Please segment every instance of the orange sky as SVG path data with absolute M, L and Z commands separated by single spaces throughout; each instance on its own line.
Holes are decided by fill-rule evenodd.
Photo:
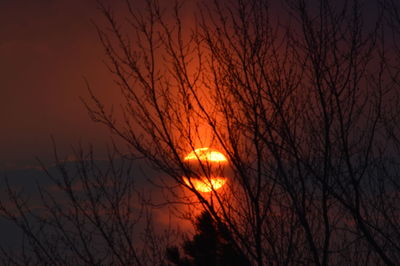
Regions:
M 118 104 L 120 90 L 114 84 L 111 76 L 103 63 L 105 57 L 92 21 L 102 21 L 94 0 L 0 0 L 0 169 L 0 176 L 5 174 L 18 184 L 23 184 L 30 188 L 36 187 L 30 183 L 37 179 L 43 180 L 44 173 L 32 166 L 38 165 L 35 155 L 45 162 L 53 161 L 51 134 L 55 139 L 62 157 L 72 153 L 70 145 L 76 145 L 80 140 L 84 144 L 91 142 L 97 151 L 104 151 L 105 144 L 109 139 L 109 132 L 102 126 L 91 121 L 79 97 L 89 97 L 83 77 L 89 81 L 96 94 L 108 104 Z M 157 221 L 167 224 L 169 218 L 164 209 L 155 213 Z M 192 228 L 187 223 L 184 229 Z M 4 227 L 3 232 L 9 231 L 8 227 Z M 113 1 L 113 7 L 118 8 L 114 3 L 119 1 Z
M 84 143 L 91 142 L 100 150 L 108 139 L 108 131 L 103 127 L 91 121 L 78 97 L 88 97 L 83 77 L 87 78 L 97 94 L 108 103 L 118 103 L 119 89 L 113 84 L 112 79 L 102 62 L 105 57 L 93 25 L 91 21 L 101 21 L 101 17 L 97 9 L 95 0 L 37 0 L 33 1 L 19 0 L 2 0 L 0 4 L 0 123 L 1 127 L 0 142 L 0 169 L 33 163 L 35 155 L 45 160 L 52 159 L 50 135 L 54 136 L 61 150 L 68 154 L 70 145 L 74 145 L 80 140 Z M 124 1 L 112 1 L 113 8 L 118 9 L 118 3 Z M 192 17 L 189 12 L 185 12 L 186 17 Z
M 37 0 L 33 1 L 17 0 L 0 1 L 0 123 L 1 127 L 0 142 L 0 169 L 14 168 L 35 164 L 35 156 L 45 161 L 52 160 L 52 146 L 50 136 L 54 136 L 60 151 L 67 156 L 71 146 L 79 142 L 86 143 L 91 142 L 97 149 L 104 150 L 105 144 L 109 139 L 109 132 L 102 126 L 91 121 L 79 97 L 88 97 L 84 77 L 89 81 L 96 94 L 108 104 L 118 104 L 119 90 L 114 84 L 111 76 L 103 63 L 105 57 L 92 21 L 101 24 L 102 18 L 94 0 Z M 112 8 L 118 10 L 122 1 L 112 1 Z
M 0 0 L 0 144 L 0 176 L 3 169 L 23 167 L 36 164 L 35 155 L 45 161 L 52 160 L 52 147 L 50 136 L 53 135 L 63 155 L 71 154 L 70 145 L 75 145 L 81 140 L 83 144 L 91 142 L 100 152 L 109 138 L 109 133 L 102 125 L 92 123 L 79 97 L 88 97 L 83 77 L 86 77 L 97 94 L 108 103 L 118 103 L 119 90 L 113 83 L 112 78 L 103 64 L 104 54 L 91 20 L 99 21 L 100 17 L 94 0 Z M 157 219 L 167 223 L 169 216 L 162 210 L 156 213 Z

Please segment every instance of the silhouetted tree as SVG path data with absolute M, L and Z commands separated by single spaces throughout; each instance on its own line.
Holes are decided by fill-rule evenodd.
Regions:
M 98 30 L 109 61 L 109 67 L 116 78 L 126 100 L 123 110 L 123 121 L 105 110 L 105 106 L 92 94 L 92 103 L 87 105 L 94 120 L 103 123 L 124 140 L 137 152 L 149 159 L 154 166 L 168 174 L 179 188 L 185 187 L 217 222 L 226 225 L 236 246 L 256 265 L 277 265 L 380 264 L 393 265 L 400 260 L 398 210 L 395 203 L 399 198 L 398 166 L 400 159 L 397 152 L 399 89 L 397 78 L 398 68 L 390 64 L 389 57 L 399 58 L 387 37 L 384 3 L 397 4 L 393 1 L 379 1 L 367 7 L 363 1 L 287 0 L 282 5 L 262 0 L 239 0 L 211 1 L 199 6 L 194 22 L 182 21 L 182 7 L 179 3 L 172 7 L 157 1 L 148 0 L 145 11 L 128 2 L 129 24 L 125 24 L 104 5 L 102 9 L 111 31 Z M 232 175 L 225 189 L 213 191 L 207 196 L 181 180 L 183 176 L 197 175 L 183 163 L 185 154 L 201 146 L 210 146 L 223 152 L 230 161 Z M 193 198 L 178 198 L 189 206 Z M 176 195 L 176 187 L 170 186 L 171 194 Z
M 236 265 L 241 266 L 250 265 L 250 263 L 241 251 L 236 249 L 229 234 L 229 231 L 224 224 L 217 224 L 209 213 L 204 211 L 197 219 L 195 226 L 196 232 L 192 240 L 187 240 L 183 243 L 182 248 L 186 256 L 182 256 L 176 246 L 170 247 L 167 250 L 167 257 L 170 262 L 177 266 L 192 265 L 200 266 L 201 265 L 222 265 L 231 266 Z
M 0 246 L 0 264 L 5 265 L 160 265 L 165 259 L 165 248 L 178 239 L 178 234 L 172 230 L 157 233 L 154 227 L 150 205 L 146 204 L 136 183 L 144 178 L 139 178 L 132 167 L 134 161 L 124 159 L 114 151 L 109 155 L 108 160 L 95 160 L 91 149 L 86 152 L 80 148 L 75 151 L 75 159 L 71 161 L 60 160 L 55 154 L 55 165 L 50 167 L 41 166 L 44 173 L 50 182 L 37 185 L 37 194 L 25 193 L 19 186 L 12 186 L 7 182 L 2 184 L 2 194 L 7 196 L 0 200 L 0 217 L 8 219 L 22 232 L 23 237 L 21 245 L 12 247 Z
M 205 211 L 195 237 L 182 246 L 185 256 L 177 248 L 168 250 L 170 262 L 186 265 L 204 261 L 216 263 L 231 252 L 255 265 L 395 265 L 400 259 L 400 176 L 399 109 L 400 105 L 399 68 L 400 55 L 396 40 L 399 26 L 398 3 L 391 0 L 371 1 L 287 0 L 279 5 L 275 1 L 257 0 L 204 1 L 194 8 L 195 16 L 187 16 L 188 10 L 178 1 L 173 5 L 167 1 L 145 0 L 143 5 L 127 0 L 123 13 L 114 13 L 106 3 L 98 2 L 108 26 L 97 28 L 108 59 L 107 64 L 121 90 L 124 102 L 120 104 L 122 114 L 117 116 L 89 89 L 91 96 L 86 105 L 93 120 L 103 124 L 128 145 L 130 155 L 144 157 L 157 169 L 168 175 L 169 182 L 154 179 L 167 191 L 172 202 Z M 183 159 L 189 152 L 204 146 L 215 148 L 225 154 L 229 162 L 229 180 L 223 188 L 203 194 L 182 177 L 200 177 Z M 133 253 L 115 252 L 114 241 L 108 241 L 110 260 Z M 39 232 L 25 225 L 25 233 L 34 240 Z M 115 230 L 105 221 L 94 225 Z M 208 164 L 199 160 L 200 169 L 207 170 Z M 88 184 L 86 194 L 96 204 Z M 81 238 L 90 239 L 90 230 L 84 230 L 89 235 Z M 131 222 L 124 218 L 119 225 Z M 211 179 L 210 171 L 203 171 Z M 71 206 L 80 206 L 75 200 Z

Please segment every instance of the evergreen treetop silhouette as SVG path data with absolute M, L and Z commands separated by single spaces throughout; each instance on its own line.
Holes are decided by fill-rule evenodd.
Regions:
M 225 224 L 219 223 L 214 220 L 209 212 L 203 211 L 197 218 L 195 225 L 196 233 L 191 240 L 189 239 L 183 242 L 182 249 L 185 255 L 181 255 L 178 247 L 174 246 L 167 249 L 166 254 L 169 261 L 174 265 L 180 266 L 195 265 L 239 265 L 243 266 L 250 265 L 249 261 L 243 253 L 234 246 Z

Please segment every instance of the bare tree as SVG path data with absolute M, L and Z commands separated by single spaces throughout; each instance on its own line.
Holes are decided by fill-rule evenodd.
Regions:
M 133 3 L 127 1 L 128 13 L 125 24 L 104 5 L 100 6 L 110 27 L 110 32 L 99 28 L 99 35 L 109 59 L 109 67 L 116 78 L 126 101 L 122 120 L 109 114 L 94 94 L 88 107 L 95 121 L 102 122 L 157 167 L 169 175 L 176 183 L 192 192 L 214 219 L 227 225 L 236 245 L 245 251 L 254 264 L 356 265 L 381 264 L 393 265 L 399 260 L 398 209 L 395 203 L 398 198 L 397 154 L 391 147 L 399 128 L 390 115 L 397 111 L 399 90 L 391 75 L 393 70 L 387 62 L 387 55 L 395 55 L 387 49 L 382 16 L 383 9 L 377 3 L 374 7 L 375 22 L 367 21 L 367 8 L 362 1 L 315 1 L 291 0 L 280 6 L 260 0 L 244 1 L 232 0 L 201 5 L 194 22 L 183 21 L 179 2 L 170 9 L 155 1 L 147 1 L 146 11 L 136 9 Z M 233 174 L 224 190 L 215 190 L 206 196 L 182 180 L 182 176 L 196 176 L 183 160 L 185 154 L 203 146 L 210 146 L 222 151 L 229 160 Z M 388 137 L 388 127 L 392 137 Z
M 60 160 L 56 155 L 56 163 L 54 167 L 42 167 L 51 182 L 50 186 L 41 184 L 37 185 L 39 200 L 35 195 L 23 193 L 20 187 L 11 187 L 7 181 L 4 193 L 8 199 L 0 201 L 0 215 L 14 223 L 22 232 L 23 238 L 21 246 L 11 247 L 0 247 L 0 257 L 3 265 L 160 265 L 164 260 L 166 247 L 176 241 L 178 233 L 171 231 L 160 232 L 154 229 L 151 209 L 149 205 L 145 203 L 137 184 L 139 178 L 132 168 L 132 161 L 125 160 L 115 153 L 110 154 L 108 160 L 100 161 L 94 158 L 92 150 L 85 152 L 80 147 L 75 153 L 76 158 L 73 162 Z
M 372 8 L 359 0 L 337 1 L 288 0 L 280 5 L 262 0 L 241 0 L 211 1 L 197 5 L 192 17 L 188 15 L 189 10 L 179 0 L 172 7 L 158 0 L 145 0 L 145 8 L 127 0 L 125 12 L 116 13 L 102 1 L 98 5 L 108 25 L 97 29 L 108 59 L 108 67 L 115 78 L 125 101 L 121 104 L 122 115 L 115 116 L 90 88 L 91 98 L 85 103 L 93 120 L 102 123 L 128 144 L 132 156 L 144 156 L 154 167 L 168 175 L 168 180 L 152 180 L 165 188 L 171 201 L 206 211 L 214 222 L 224 227 L 224 238 L 253 265 L 394 265 L 400 260 L 399 165 L 399 107 L 398 60 L 398 50 L 387 34 L 398 35 L 398 9 L 395 1 L 378 1 Z M 134 210 L 125 208 L 118 191 L 131 183 L 123 178 L 116 178 L 110 196 L 104 198 L 115 208 L 123 208 L 118 215 L 111 213 L 107 221 L 96 222 L 96 211 L 86 214 L 86 210 L 99 210 L 95 190 L 107 191 L 101 178 L 91 184 L 83 177 L 84 194 L 90 204 L 86 207 L 70 195 L 71 207 L 80 211 L 95 230 L 83 226 L 77 217 L 74 224 L 77 234 L 71 234 L 59 222 L 60 212 L 51 220 L 41 220 L 62 229 L 70 243 L 88 243 L 92 233 L 110 229 L 103 239 L 107 247 L 102 261 L 80 259 L 85 263 L 141 264 L 140 255 L 124 237 L 132 235 L 119 228 L 132 228 Z M 197 166 L 190 165 L 185 158 L 192 152 L 205 147 L 223 152 L 229 162 L 228 181 L 219 190 L 210 185 L 211 191 L 206 193 L 196 190 L 195 181 L 200 179 L 212 181 L 216 170 L 196 152 Z M 38 232 L 24 223 L 20 225 L 34 242 Z M 11 197 L 21 214 L 26 212 L 17 197 Z M 88 250 L 96 246 L 83 244 L 84 254 L 92 254 Z M 61 187 L 69 196 L 68 179 Z M 80 172 L 84 173 L 92 166 L 83 164 Z M 13 214 L 3 207 L 3 213 L 12 218 Z M 50 213 L 60 207 L 56 201 Z M 38 260 L 47 259 L 45 252 Z M 66 218 L 76 217 L 72 211 Z M 80 250 L 74 250 L 79 259 Z

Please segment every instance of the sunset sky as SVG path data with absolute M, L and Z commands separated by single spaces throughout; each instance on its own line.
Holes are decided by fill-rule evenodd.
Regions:
M 21 185 L 25 188 L 24 192 L 33 192 L 36 188 L 36 180 L 45 185 L 48 181 L 44 172 L 38 169 L 38 159 L 51 166 L 54 159 L 51 137 L 55 139 L 58 151 L 64 159 L 73 154 L 72 148 L 80 142 L 84 145 L 93 144 L 98 159 L 102 159 L 106 152 L 106 146 L 110 141 L 110 132 L 101 125 L 92 122 L 81 100 L 89 97 L 85 81 L 86 79 L 97 96 L 109 105 L 118 104 L 120 90 L 115 85 L 110 74 L 104 64 L 104 52 L 95 29 L 94 23 L 102 23 L 102 18 L 94 0 L 37 0 L 31 1 L 19 0 L 0 1 L 0 120 L 1 127 L 0 142 L 0 176 L 9 178 L 11 183 Z M 16 233 L 11 225 L 4 220 L 0 220 L 0 234 L 3 240 L 0 244 L 10 244 L 11 239 L 16 239 Z M 160 210 L 156 215 L 158 223 L 166 222 L 171 218 Z M 118 9 L 118 1 L 114 1 L 112 7 Z
M 81 265 L 73 261 L 83 260 L 88 265 L 109 265 L 108 261 L 118 261 L 115 265 L 134 265 L 132 261 L 143 261 L 145 265 L 158 265 L 147 260 L 151 256 L 162 261 L 193 261 L 193 265 L 212 265 L 198 262 L 207 254 L 218 264 L 231 265 L 220 260 L 224 251 L 229 258 L 241 257 L 251 265 L 323 265 L 380 264 L 395 265 L 400 259 L 400 208 L 400 139 L 400 88 L 398 80 L 400 76 L 400 0 L 67 0 L 0 0 L 0 264 L 16 258 L 38 264 L 54 265 L 61 258 L 68 265 Z M 202 241 L 211 236 L 212 244 Z M 210 217 L 208 226 L 202 217 Z M 203 253 L 204 246 L 213 250 Z
M 95 91 L 109 102 L 117 95 L 111 78 L 103 64 L 103 51 L 96 34 L 92 21 L 99 21 L 99 14 L 94 0 L 85 1 L 75 0 L 37 0 L 33 1 L 17 0 L 0 1 L 0 122 L 1 126 L 0 143 L 0 170 L 30 165 L 35 163 L 35 155 L 46 161 L 52 158 L 50 135 L 53 135 L 60 149 L 67 154 L 70 146 L 80 141 L 84 143 L 91 142 L 100 149 L 108 139 L 108 133 L 102 126 L 92 123 L 80 99 L 87 97 L 87 93 L 84 78 L 88 80 Z
M 88 80 L 91 86 L 98 96 L 109 104 L 118 104 L 119 89 L 114 85 L 111 76 L 103 64 L 104 54 L 93 23 L 101 23 L 101 15 L 97 8 L 95 0 L 37 0 L 33 1 L 17 0 L 2 0 L 0 4 L 0 120 L 1 127 L 0 142 L 0 170 L 28 166 L 35 163 L 35 156 L 47 161 L 52 160 L 52 147 L 50 136 L 54 136 L 60 151 L 67 157 L 71 145 L 75 145 L 80 141 L 94 144 L 100 154 L 109 138 L 109 132 L 103 127 L 91 121 L 80 99 L 88 97 L 84 77 Z M 118 1 L 113 1 L 113 8 L 118 9 Z

